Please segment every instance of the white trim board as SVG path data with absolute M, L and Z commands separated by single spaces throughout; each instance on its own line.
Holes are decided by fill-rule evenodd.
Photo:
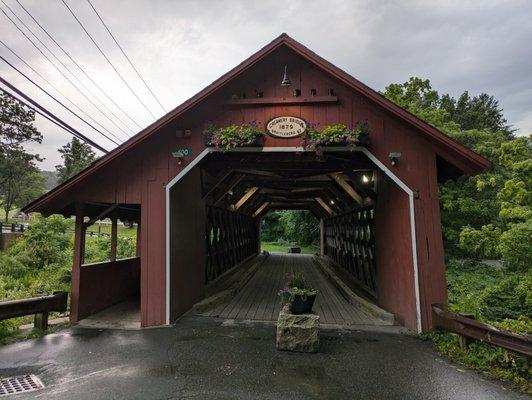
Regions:
M 421 320 L 420 299 L 419 278 L 416 236 L 415 215 L 414 192 L 389 169 L 368 150 L 363 147 L 348 148 L 344 147 L 329 147 L 323 152 L 351 152 L 355 151 L 363 153 L 373 162 L 405 192 L 409 197 L 410 221 L 413 261 L 414 283 L 416 303 L 416 320 L 418 333 L 421 333 Z M 166 202 L 165 206 L 166 210 L 166 261 L 166 324 L 170 324 L 170 218 L 170 189 L 181 179 L 204 158 L 211 152 L 218 152 L 222 151 L 214 148 L 206 148 L 189 164 L 166 185 Z M 306 152 L 311 151 L 300 147 L 267 147 L 247 148 L 243 147 L 229 150 L 227 152 Z

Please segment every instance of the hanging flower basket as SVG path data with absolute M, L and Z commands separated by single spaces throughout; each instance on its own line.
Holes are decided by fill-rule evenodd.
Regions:
M 355 127 L 349 128 L 343 124 L 328 125 L 320 129 L 318 124 L 311 124 L 308 129 L 304 132 L 302 136 L 304 143 L 304 147 L 309 150 L 318 150 L 325 147 L 348 147 L 353 148 L 359 146 L 366 146 L 369 142 L 369 125 L 367 121 L 357 123 Z
M 226 127 L 220 128 L 213 125 L 209 126 L 204 132 L 204 143 L 206 146 L 218 148 L 223 150 L 227 150 L 238 147 L 262 147 L 264 144 L 264 136 L 263 132 L 255 121 L 240 125 L 233 124 Z

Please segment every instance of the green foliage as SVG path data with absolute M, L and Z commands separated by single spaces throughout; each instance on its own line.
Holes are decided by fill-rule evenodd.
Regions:
M 473 313 L 477 319 L 491 324 L 501 329 L 519 333 L 532 334 L 532 274 L 528 272 L 513 272 L 501 267 L 490 266 L 473 261 L 459 261 L 452 259 L 447 262 L 447 278 L 449 298 L 449 306 L 451 311 L 459 313 Z M 471 368 L 483 371 L 492 377 L 514 381 L 525 390 L 531 391 L 530 383 L 527 379 L 530 373 L 528 369 L 524 358 L 496 347 L 491 346 L 476 342 L 471 343 L 467 349 L 461 349 L 456 334 L 436 332 L 430 335 L 441 353 Z
M 63 160 L 63 165 L 57 165 L 56 167 L 58 183 L 62 183 L 78 173 L 87 167 L 96 160 L 96 154 L 89 145 L 74 137 L 70 142 L 63 146 L 58 150 Z
M 9 266 L 10 261 L 15 263 L 15 265 L 22 265 L 27 269 L 37 269 L 44 268 L 50 265 L 59 265 L 67 261 L 70 257 L 71 235 L 68 231 L 70 224 L 68 220 L 60 216 L 56 215 L 46 218 L 36 214 L 34 222 L 30 226 L 22 239 L 17 240 L 2 256 Z
M 459 236 L 459 246 L 464 252 L 480 258 L 489 258 L 494 259 L 499 256 L 498 250 L 498 246 L 501 236 L 501 229 L 489 224 L 481 227 L 479 230 L 468 227 L 463 228 Z
M 302 246 L 317 246 L 320 241 L 320 232 L 319 221 L 309 211 L 303 210 L 281 210 L 267 213 L 262 220 L 261 233 L 261 240 L 265 242 L 270 242 L 279 241 L 288 246 L 290 244 Z
M 531 372 L 527 362 L 526 358 L 499 348 L 495 347 L 479 342 L 472 342 L 467 349 L 462 349 L 459 344 L 458 336 L 450 333 L 434 332 L 430 336 L 441 353 L 459 363 L 483 372 L 493 378 L 502 379 L 512 381 L 518 385 L 527 392 L 532 393 L 532 388 L 529 379 Z
M 238 125 L 233 124 L 223 128 L 218 128 L 214 126 L 210 126 L 205 130 L 204 134 L 207 138 L 210 145 L 226 150 L 232 149 L 232 148 L 257 144 L 257 141 L 263 136 L 263 132 L 255 121 L 246 124 Z
M 389 85 L 383 94 L 388 98 L 420 118 L 492 161 L 494 167 L 489 171 L 472 177 L 464 176 L 440 185 L 441 219 L 446 252 L 451 256 L 481 258 L 502 256 L 512 268 L 530 269 L 530 252 L 525 245 L 531 241 L 527 234 L 528 221 L 532 220 L 532 143 L 530 137 L 515 139 L 511 130 L 496 99 L 484 93 L 472 98 L 466 90 L 457 100 L 448 95 L 441 96 L 431 86 L 430 81 L 411 77 L 406 83 Z M 526 241 L 519 243 L 511 243 L 512 238 Z M 526 224 L 512 228 L 515 223 Z M 498 244 L 499 236 L 502 242 Z
M 0 155 L 7 152 L 19 152 L 23 151 L 23 144 L 30 142 L 42 143 L 42 136 L 33 124 L 35 118 L 35 114 L 32 110 L 25 108 L 25 106 L 13 97 L 4 92 L 0 94 Z
M 353 127 L 349 128 L 343 124 L 326 125 L 320 130 L 317 125 L 310 125 L 302 135 L 305 148 L 312 150 L 315 150 L 322 146 L 338 145 L 356 147 L 359 143 L 361 138 L 369 135 L 369 126 L 367 122 L 359 122 Z
M 5 222 L 9 220 L 9 213 L 14 206 L 20 207 L 45 192 L 45 182 L 34 162 L 41 160 L 38 155 L 26 152 L 23 146 L 28 143 L 41 143 L 42 136 L 33 124 L 35 118 L 34 112 L 26 108 L 15 99 L 4 92 L 0 96 L 0 203 L 5 213 Z
M 532 261 L 532 219 L 529 219 L 525 222 L 510 225 L 510 228 L 502 234 L 498 249 L 502 256 L 508 268 L 524 272 L 531 271 Z
M 320 232 L 319 221 L 310 212 L 305 210 L 301 211 L 295 210 L 285 210 L 279 212 L 279 223 L 283 230 L 283 236 L 286 240 L 294 242 L 300 245 L 318 245 L 320 240 Z
M 318 291 L 310 286 L 306 279 L 304 275 L 300 273 L 293 273 L 287 277 L 287 282 L 285 286 L 278 294 L 281 299 L 281 303 L 284 304 L 292 302 L 296 296 L 300 296 L 305 300 L 309 296 L 316 296 L 318 293 Z

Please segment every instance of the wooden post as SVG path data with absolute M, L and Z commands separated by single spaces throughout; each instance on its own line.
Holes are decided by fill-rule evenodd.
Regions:
M 77 322 L 79 318 L 80 281 L 81 266 L 84 262 L 85 240 L 84 211 L 84 204 L 76 204 L 75 230 L 74 237 L 74 242 L 73 263 L 71 279 L 71 303 L 70 318 L 72 322 Z
M 324 256 L 326 252 L 325 247 L 325 223 L 323 218 L 321 219 L 320 220 L 320 255 Z
M 48 328 L 48 318 L 49 314 L 48 312 L 45 312 L 41 313 L 35 314 L 34 319 L 34 328 L 42 330 L 47 330 Z
M 110 253 L 110 256 L 109 254 L 110 261 L 116 261 L 117 249 L 117 219 L 114 215 L 113 217 L 112 215 L 111 222 L 112 220 L 111 231 Z
M 137 223 L 136 242 L 136 256 L 139 257 L 141 256 L 141 223 L 140 218 L 139 221 Z
M 459 345 L 462 350 L 467 350 L 469 345 L 469 344 L 474 340 L 466 336 L 462 335 L 459 334 L 458 337 L 459 341 Z M 466 313 L 460 313 L 461 316 L 475 320 L 475 316 L 474 314 Z

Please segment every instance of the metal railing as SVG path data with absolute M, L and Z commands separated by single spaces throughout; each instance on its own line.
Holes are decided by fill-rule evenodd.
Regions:
M 0 233 L 3 232 L 25 232 L 26 229 L 26 225 L 22 224 L 12 223 L 4 223 L 0 222 Z
M 440 329 L 459 334 L 461 337 L 473 339 L 477 340 L 518 353 L 527 357 L 532 357 L 532 336 L 528 335 L 522 335 L 500 330 L 490 325 L 465 316 L 450 312 L 447 309 L 444 305 L 436 304 L 432 306 L 432 319 L 434 328 Z
M 68 296 L 67 292 L 56 292 L 52 295 L 48 295 L 37 297 L 0 302 L 0 320 L 8 319 L 28 315 L 35 315 L 34 323 L 34 327 L 44 330 L 48 329 L 48 316 L 51 311 L 60 312 L 65 312 L 67 308 L 67 300 Z

